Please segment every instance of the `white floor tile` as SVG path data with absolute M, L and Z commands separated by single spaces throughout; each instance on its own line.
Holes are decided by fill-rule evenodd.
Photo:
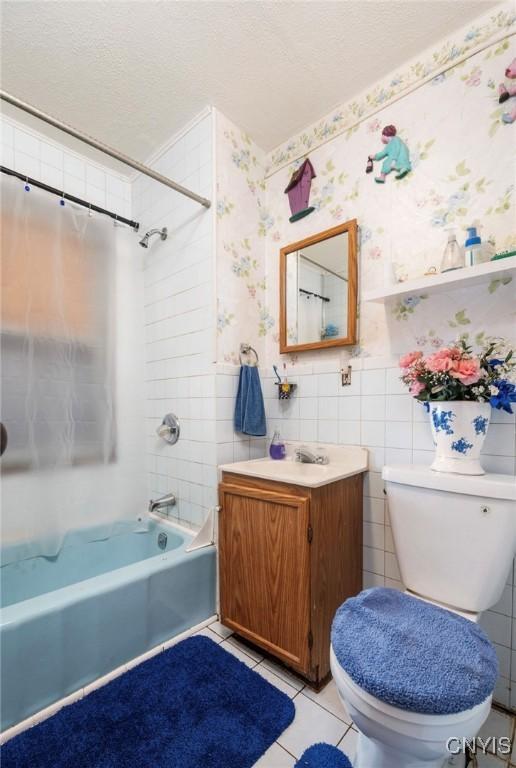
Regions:
M 257 672 L 269 682 L 277 688 L 292 698 L 298 693 L 298 690 L 274 673 L 262 663 L 253 668 Z
M 317 693 L 306 686 L 303 693 L 313 701 L 327 710 L 347 724 L 351 726 L 352 720 L 344 705 L 341 701 L 339 697 L 335 681 L 331 680 L 321 691 Z
M 278 744 L 274 743 L 260 759 L 254 764 L 254 768 L 293 768 L 296 762 L 295 758 L 286 751 Z
M 229 629 L 223 625 L 220 621 L 216 620 L 211 624 L 209 626 L 210 629 L 215 632 L 223 638 L 226 638 L 233 634 L 232 630 Z
M 252 658 L 258 663 L 262 661 L 264 657 L 255 650 L 250 648 L 246 645 L 237 640 L 235 636 L 232 636 L 227 639 L 226 643 L 231 645 Z
M 503 768 L 507 765 L 507 761 L 502 761 L 498 758 L 492 755 L 488 754 L 485 755 L 480 753 L 481 754 L 477 754 L 477 764 L 478 768 Z
M 267 668 L 298 691 L 301 691 L 305 685 L 303 681 L 285 668 L 266 658 L 262 663 L 263 666 Z
M 336 745 L 345 733 L 347 727 L 344 723 L 300 693 L 293 701 L 296 709 L 295 721 L 281 734 L 277 742 L 298 759 L 307 748 L 317 742 L 324 742 Z
M 205 627 L 194 634 L 197 636 L 202 636 L 207 637 L 213 641 L 218 644 L 222 643 L 224 638 L 220 635 L 213 631 L 209 627 Z
M 242 651 L 237 647 L 233 645 L 229 644 L 227 640 L 224 640 L 219 646 L 233 655 L 241 661 L 251 668 L 255 667 L 257 664 L 256 660 L 252 658 Z
M 486 721 L 480 730 L 478 735 L 484 739 L 491 737 L 498 739 L 502 737 L 511 737 L 512 729 L 512 718 L 509 716 L 495 709 L 492 709 Z M 491 744 L 490 743 L 489 750 L 491 752 L 495 752 Z M 498 755 L 506 759 L 507 759 L 507 755 Z
M 354 763 L 356 751 L 358 740 L 358 732 L 353 728 L 349 728 L 346 732 L 343 739 L 338 743 L 338 748 L 346 754 L 352 764 Z

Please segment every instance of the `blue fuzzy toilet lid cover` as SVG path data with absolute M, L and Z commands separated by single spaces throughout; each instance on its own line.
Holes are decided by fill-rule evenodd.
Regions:
M 390 705 L 411 712 L 436 715 L 462 712 L 479 704 L 492 694 L 498 674 L 497 657 L 493 646 L 482 629 L 475 623 L 459 615 L 393 589 L 379 587 L 362 591 L 358 596 L 348 599 L 338 610 L 334 618 L 331 636 L 333 650 L 340 665 L 356 684 L 375 697 Z

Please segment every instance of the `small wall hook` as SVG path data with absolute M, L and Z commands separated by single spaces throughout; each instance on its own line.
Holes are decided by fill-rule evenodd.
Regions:
M 344 386 L 351 385 L 352 373 L 352 366 L 348 364 L 347 369 L 343 368 L 342 368 L 340 372 L 341 374 L 341 385 Z

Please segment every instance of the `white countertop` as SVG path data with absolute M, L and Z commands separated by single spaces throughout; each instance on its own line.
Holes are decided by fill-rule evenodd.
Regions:
M 286 442 L 287 456 L 284 460 L 274 460 L 269 457 L 220 465 L 219 469 L 227 472 L 308 487 L 319 487 L 366 471 L 368 464 L 368 454 L 367 449 L 356 446 L 323 445 L 311 443 L 298 443 Z M 303 445 L 313 454 L 323 454 L 329 456 L 329 463 L 324 465 L 298 462 L 294 460 L 295 448 Z

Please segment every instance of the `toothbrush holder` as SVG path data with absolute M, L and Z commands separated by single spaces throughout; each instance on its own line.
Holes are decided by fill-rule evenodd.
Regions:
M 284 382 L 274 382 L 278 388 L 278 398 L 281 400 L 286 400 L 290 399 L 290 398 L 297 386 L 298 385 L 294 383 Z

